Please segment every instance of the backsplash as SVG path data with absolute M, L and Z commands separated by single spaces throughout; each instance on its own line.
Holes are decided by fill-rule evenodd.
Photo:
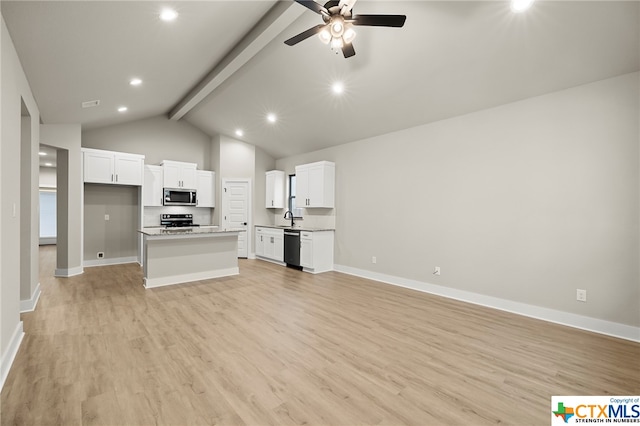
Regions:
M 160 226 L 160 214 L 193 214 L 193 223 L 200 225 L 212 225 L 212 209 L 208 208 L 203 208 L 183 206 L 165 206 L 161 207 L 145 207 L 144 210 L 143 226 L 145 227 Z
M 321 228 L 326 229 L 335 229 L 335 209 L 329 209 L 320 208 L 316 209 L 302 209 L 303 213 L 303 219 L 294 219 L 295 224 L 294 227 Z M 290 219 L 284 219 L 282 214 L 275 214 L 275 225 L 286 225 L 290 224 Z

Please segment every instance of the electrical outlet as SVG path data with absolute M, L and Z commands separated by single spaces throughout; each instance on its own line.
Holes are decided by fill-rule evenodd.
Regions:
M 577 289 L 576 295 L 576 299 L 577 301 L 586 302 L 587 300 L 587 291 L 583 289 Z
M 98 252 L 97 254 L 97 258 L 100 259 L 104 258 L 104 252 Z
M 371 261 L 372 261 L 373 264 L 376 264 L 377 262 L 377 258 L 374 256 L 373 256 Z
M 441 271 L 439 266 L 435 266 L 437 267 L 434 267 L 433 275 L 436 275 L 440 276 L 441 275 Z
M 107 214 L 106 213 L 104 217 L 105 221 L 109 221 L 110 219 L 109 215 Z

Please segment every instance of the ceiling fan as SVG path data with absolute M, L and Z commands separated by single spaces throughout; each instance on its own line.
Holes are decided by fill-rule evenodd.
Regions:
M 312 0 L 293 0 L 296 2 L 321 15 L 324 23 L 311 28 L 285 41 L 287 45 L 292 46 L 318 33 L 322 43 L 330 44 L 331 48 L 336 50 L 341 49 L 345 58 L 354 56 L 355 52 L 352 42 L 356 34 L 353 26 L 360 26 L 403 27 L 406 19 L 406 15 L 353 15 L 353 7 L 357 0 L 329 0 L 323 6 Z

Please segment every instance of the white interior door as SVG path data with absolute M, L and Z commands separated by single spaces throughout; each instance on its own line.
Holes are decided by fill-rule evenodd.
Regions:
M 223 228 L 241 228 L 245 230 L 239 233 L 238 242 L 238 257 L 244 258 L 248 258 L 249 247 L 248 234 L 247 230 L 250 222 L 250 181 L 247 179 L 223 179 L 222 205 L 222 222 Z

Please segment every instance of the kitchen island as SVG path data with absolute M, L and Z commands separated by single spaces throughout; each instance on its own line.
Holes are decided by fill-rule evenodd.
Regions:
M 145 228 L 139 231 L 143 236 L 144 253 L 143 259 L 144 288 L 150 288 L 228 276 L 239 274 L 238 261 L 238 234 L 241 229 L 221 229 L 217 227 L 192 227 L 188 228 Z

